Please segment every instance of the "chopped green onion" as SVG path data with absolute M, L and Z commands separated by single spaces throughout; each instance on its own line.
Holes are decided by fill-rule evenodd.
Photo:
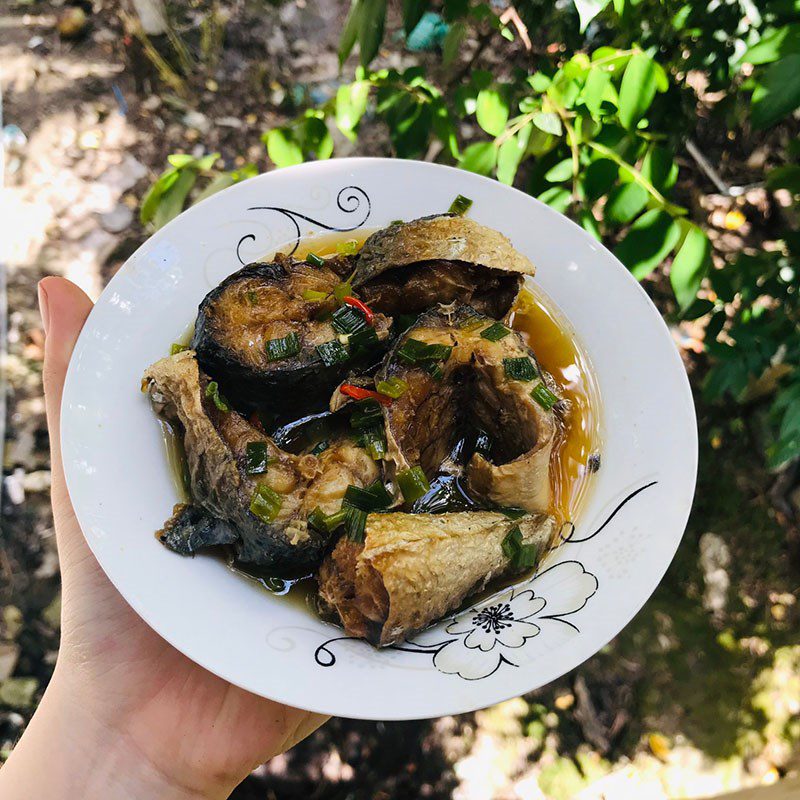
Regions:
M 503 363 L 505 374 L 507 378 L 526 382 L 530 381 L 537 377 L 538 373 L 536 367 L 530 359 L 526 355 L 525 357 L 509 358 L 504 358 Z
M 248 442 L 246 446 L 246 454 L 245 458 L 246 464 L 246 472 L 251 475 L 262 474 L 267 471 L 268 459 L 268 448 L 266 443 L 262 442 Z
M 439 364 L 435 362 L 430 362 L 422 365 L 422 369 L 430 375 L 436 380 L 441 380 L 443 376 L 442 370 Z
M 277 516 L 280 510 L 282 503 L 282 499 L 280 495 L 268 486 L 262 484 L 257 487 L 252 497 L 250 505 L 250 511 L 265 523 L 271 523 Z
M 396 334 L 402 333 L 415 323 L 419 316 L 418 314 L 398 314 L 393 320 L 393 328 Z
M 377 333 L 373 327 L 368 326 L 348 336 L 348 343 L 353 356 L 357 356 L 369 351 L 379 344 Z
M 342 303 L 345 297 L 351 296 L 353 290 L 352 285 L 349 280 L 347 281 L 341 282 L 335 286 L 333 292 L 335 297 L 338 302 Z
M 348 504 L 360 509 L 368 512 L 386 509 L 391 505 L 393 498 L 382 482 L 378 479 L 365 488 L 358 487 L 352 484 L 348 485 L 344 497 L 344 501 Z
M 328 440 L 322 440 L 315 445 L 311 450 L 310 453 L 315 456 L 319 455 L 327 449 L 329 448 L 330 444 Z
M 350 423 L 351 427 L 358 429 L 368 428 L 383 422 L 383 417 L 380 405 L 374 400 L 368 399 L 355 403 L 355 409 L 350 418 Z
M 249 304 L 255 306 L 258 302 L 258 293 L 253 290 L 248 290 L 246 294 Z
M 186 345 L 178 343 L 172 343 L 170 350 L 170 355 L 175 355 L 181 352 L 184 352 L 190 348 Z
M 416 466 L 397 473 L 397 482 L 404 499 L 407 504 L 411 504 L 427 493 L 430 489 L 430 485 L 421 467 Z
M 319 256 L 313 253 L 306 254 L 305 261 L 310 265 L 316 267 L 321 267 L 325 266 L 325 260 Z
M 344 305 L 337 309 L 331 316 L 331 324 L 334 329 L 340 333 L 351 335 L 368 327 L 364 316 L 361 312 L 349 305 Z
M 541 406 L 546 410 L 551 410 L 558 401 L 558 397 L 549 390 L 543 383 L 538 383 L 530 393 L 531 397 Z
M 513 520 L 517 520 L 524 516 L 528 513 L 525 509 L 517 507 L 507 506 L 509 507 L 499 507 L 497 510 L 504 515 L 509 518 Z
M 328 296 L 328 293 L 322 291 L 312 290 L 304 290 L 302 293 L 302 297 L 304 301 L 311 302 L 316 302 L 325 300 Z
M 285 359 L 297 355 L 301 349 L 300 339 L 296 332 L 291 332 L 286 337 L 267 340 L 265 347 L 267 360 L 271 362 Z
M 449 213 L 450 213 L 462 216 L 469 210 L 474 201 L 460 194 L 456 196 L 449 209 Z
M 375 426 L 363 430 L 357 440 L 360 446 L 364 448 L 373 460 L 377 461 L 383 459 L 387 452 L 387 447 L 384 432 L 381 427 Z
M 367 517 L 367 512 L 350 505 L 343 503 L 343 508 L 345 512 L 344 523 L 344 532 L 348 539 L 355 542 L 364 542 Z
M 337 253 L 341 255 L 353 255 L 357 253 L 359 248 L 358 241 L 353 239 L 344 241 L 337 244 L 336 249 Z
M 441 344 L 429 344 L 413 338 L 407 338 L 397 351 L 398 358 L 405 363 L 413 366 L 424 362 L 439 361 L 446 361 L 449 357 L 453 348 L 452 346 Z
M 523 537 L 519 526 L 514 526 L 508 533 L 501 543 L 501 547 L 504 555 L 512 562 L 512 566 L 516 569 L 529 569 L 535 565 L 538 557 L 538 549 L 536 545 L 523 543 Z
M 375 388 L 378 392 L 394 399 L 398 398 L 408 390 L 408 384 L 402 379 L 395 376 L 389 376 L 384 380 L 378 381 Z
M 328 532 L 326 521 L 326 516 L 320 507 L 316 506 L 307 519 L 308 524 L 315 529 L 322 532 Z
M 501 340 L 511 333 L 510 331 L 506 326 L 499 322 L 495 322 L 483 331 L 481 333 L 481 338 L 494 342 Z
M 230 408 L 224 396 L 219 392 L 219 388 L 216 381 L 210 381 L 206 387 L 205 392 L 205 396 L 211 399 L 218 410 L 225 412 L 230 411 Z
M 327 366 L 331 366 L 346 361 L 349 357 L 348 348 L 337 340 L 332 340 L 316 346 L 316 352 L 323 363 Z
M 509 560 L 513 560 L 523 543 L 522 533 L 518 525 L 514 525 L 509 531 L 501 543 L 502 552 Z
M 400 219 L 395 219 L 390 222 L 390 226 L 404 224 L 404 220 Z

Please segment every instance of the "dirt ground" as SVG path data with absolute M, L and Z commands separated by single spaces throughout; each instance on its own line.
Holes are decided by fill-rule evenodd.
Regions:
M 659 590 L 623 633 L 586 664 L 546 688 L 479 713 L 423 722 L 393 723 L 333 720 L 297 748 L 256 771 L 235 793 L 235 798 L 486 798 L 534 800 L 700 797 L 773 781 L 798 768 L 800 720 L 800 640 L 797 603 L 798 563 L 791 547 L 793 530 L 781 485 L 761 467 L 757 409 L 742 416 L 736 408 L 707 408 L 697 397 L 702 463 L 695 507 L 680 550 Z M 59 577 L 48 495 L 50 476 L 41 377 L 43 335 L 36 305 L 36 281 L 48 274 L 66 275 L 94 297 L 146 236 L 137 219 L 138 201 L 171 152 L 220 152 L 229 168 L 251 160 L 263 171 L 269 167 L 260 134 L 309 98 L 317 103 L 334 94 L 338 78 L 336 50 L 343 3 L 286 2 L 278 6 L 240 1 L 226 4 L 230 14 L 216 64 L 194 71 L 185 100 L 134 80 L 135 48 L 126 40 L 113 4 L 96 2 L 86 36 L 74 42 L 61 39 L 54 25 L 64 6 L 36 2 L 0 3 L 0 62 L 3 66 L 3 123 L 6 127 L 5 187 L 0 195 L 0 262 L 4 269 L 8 311 L 3 373 L 7 401 L 0 542 L 0 764 L 23 730 L 53 670 L 59 639 Z M 733 249 L 765 227 L 763 194 L 755 189 L 739 202 L 748 223 L 733 233 L 722 222 L 732 201 L 698 191 L 691 200 L 718 240 Z M 673 331 L 692 376 L 703 373 L 695 331 L 688 327 Z M 358 144 L 358 153 L 389 154 L 385 140 L 377 133 Z M 729 172 L 746 175 L 749 167 L 733 164 Z M 661 291 L 656 283 L 649 288 L 657 302 Z

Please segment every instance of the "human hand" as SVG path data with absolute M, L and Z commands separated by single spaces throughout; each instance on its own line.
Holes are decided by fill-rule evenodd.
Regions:
M 35 797 L 76 798 L 224 798 L 256 766 L 287 749 L 316 729 L 326 718 L 258 697 L 234 686 L 199 667 L 164 641 L 130 608 L 104 574 L 85 541 L 66 490 L 60 451 L 60 411 L 64 380 L 71 353 L 92 305 L 84 293 L 66 279 L 51 277 L 40 281 L 39 297 L 46 337 L 44 369 L 45 396 L 51 447 L 52 500 L 62 577 L 62 640 L 53 678 L 30 726 L 0 774 L 0 794 L 7 800 Z

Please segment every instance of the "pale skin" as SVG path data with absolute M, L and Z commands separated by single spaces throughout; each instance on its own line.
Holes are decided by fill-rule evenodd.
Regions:
M 77 286 L 64 279 L 52 277 L 40 281 L 39 298 L 46 338 L 44 380 L 52 466 L 52 501 L 62 578 L 62 639 L 54 675 L 30 724 L 0 773 L 0 796 L 5 800 L 76 800 L 184 800 L 188 798 L 226 798 L 252 769 L 293 746 L 323 723 L 326 718 L 255 696 L 222 680 L 190 661 L 157 635 L 130 608 L 104 574 L 87 545 L 74 514 L 65 485 L 60 452 L 60 406 L 67 365 L 78 335 L 93 304 Z

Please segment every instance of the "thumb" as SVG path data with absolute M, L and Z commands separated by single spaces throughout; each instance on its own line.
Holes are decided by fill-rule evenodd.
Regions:
M 70 358 L 83 325 L 92 307 L 92 303 L 82 290 L 66 279 L 57 277 L 48 277 L 39 282 L 38 288 L 39 302 L 45 334 L 45 351 L 43 375 L 46 408 L 50 441 L 52 484 L 51 494 L 57 534 L 67 535 L 67 530 L 77 529 L 64 478 L 60 442 L 60 416 L 64 382 Z

